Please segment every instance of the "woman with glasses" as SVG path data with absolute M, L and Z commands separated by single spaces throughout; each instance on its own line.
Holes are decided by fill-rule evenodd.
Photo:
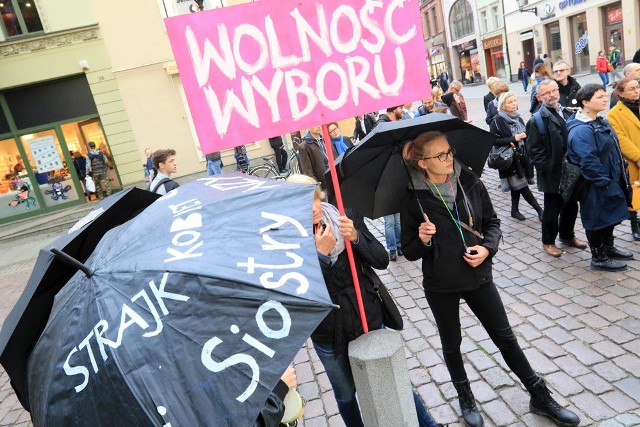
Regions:
M 633 259 L 633 253 L 615 248 L 613 232 L 616 225 L 629 218 L 626 192 L 628 184 L 625 171 L 625 165 L 616 135 L 606 119 L 598 116 L 607 109 L 607 94 L 604 86 L 597 84 L 587 84 L 577 92 L 577 100 L 581 109 L 567 121 L 568 138 L 567 147 L 567 158 L 570 163 L 580 167 L 581 179 L 575 184 L 573 197 L 580 202 L 581 219 L 592 254 L 591 267 L 598 270 L 613 271 L 626 269 L 626 264 L 615 260 Z
M 350 138 L 346 138 L 342 135 L 337 122 L 332 122 L 327 127 L 331 142 L 332 142 L 332 148 L 334 159 L 344 152 L 349 148 L 353 147 L 353 144 Z
M 421 259 L 425 294 L 438 328 L 444 359 L 452 381 L 457 391 L 464 423 L 473 427 L 484 424 L 476 404 L 465 369 L 461 351 L 460 299 L 464 299 L 500 351 L 507 364 L 531 394 L 530 411 L 549 417 L 559 425 L 574 426 L 579 424 L 579 418 L 572 412 L 563 408 L 552 399 L 543 379 L 536 375 L 524 354 L 511 328 L 502 302 L 492 278 L 492 258 L 496 255 L 501 234 L 500 223 L 484 185 L 474 174 L 454 161 L 455 150 L 449 146 L 446 136 L 439 132 L 426 132 L 404 146 L 403 156 L 410 167 L 411 182 L 402 203 L 402 242 L 406 258 L 412 261 Z
M 619 79 L 616 85 L 615 91 L 619 99 L 618 103 L 608 112 L 607 117 L 618 138 L 621 151 L 623 156 L 628 164 L 629 177 L 631 182 L 640 181 L 640 121 L 639 106 L 640 90 L 638 81 L 634 79 L 625 78 Z M 630 211 L 632 236 L 635 241 L 640 240 L 640 225 L 637 211 Z
M 502 192 L 511 192 L 511 217 L 521 221 L 526 220 L 519 210 L 520 195 L 537 211 L 538 218 L 542 221 L 543 211 L 527 185 L 533 184 L 534 171 L 525 148 L 526 127 L 517 109 L 517 98 L 513 92 L 508 92 L 501 95 L 498 99 L 498 111 L 490 125 L 490 132 L 498 136 L 495 146 L 511 146 L 515 151 L 511 166 L 499 171 Z

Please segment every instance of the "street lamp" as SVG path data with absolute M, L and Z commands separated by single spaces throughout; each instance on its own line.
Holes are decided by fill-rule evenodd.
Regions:
M 537 16 L 537 7 L 532 7 L 528 8 L 524 7 L 528 4 L 528 0 L 516 0 L 518 5 L 518 8 L 520 12 L 529 12 L 533 13 Z

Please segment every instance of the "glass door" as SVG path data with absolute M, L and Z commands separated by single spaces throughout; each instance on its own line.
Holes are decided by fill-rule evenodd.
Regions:
M 108 144 L 99 118 L 96 118 L 76 123 L 80 131 L 85 145 L 84 149 L 88 150 L 87 144 L 92 140 L 95 144 L 97 149 L 104 153 L 108 161 L 108 172 L 107 174 L 110 181 L 110 185 L 112 190 L 121 188 L 121 184 L 113 161 L 113 157 Z
M 54 129 L 47 130 L 21 136 L 20 139 L 28 158 L 29 162 L 32 166 L 36 181 L 33 186 L 33 190 L 41 193 L 47 207 L 56 207 L 79 200 L 82 190 L 77 188 L 68 166 L 71 157 L 68 152 L 63 152 L 57 135 Z

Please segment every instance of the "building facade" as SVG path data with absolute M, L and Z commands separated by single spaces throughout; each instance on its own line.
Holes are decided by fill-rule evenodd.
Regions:
M 451 65 L 451 76 L 465 84 L 482 82 L 487 74 L 478 25 L 477 8 L 476 0 L 443 0 L 444 19 L 447 24 L 446 32 Z
M 488 77 L 494 76 L 509 82 L 510 74 L 510 70 L 507 52 L 507 42 L 503 16 L 502 1 L 496 0 L 477 0 L 478 13 L 482 55 L 486 69 L 484 76 Z
M 95 12 L 91 5 L 78 0 L 69 0 L 62 9 L 56 0 L 27 1 L 5 0 L 0 3 L 0 100 L 0 223 L 85 203 L 83 183 L 79 178 L 84 171 L 75 171 L 73 153 L 87 156 L 88 141 L 92 141 L 108 157 L 110 185 L 115 189 L 134 181 L 141 171 L 141 159 L 136 147 L 120 93 L 116 85 Z
M 446 70 L 450 72 L 451 68 L 448 54 L 449 48 L 447 37 L 446 38 L 444 15 L 442 9 L 442 0 L 421 0 L 420 9 L 422 19 L 425 48 L 427 55 L 430 75 L 432 80 L 439 74 Z
M 516 70 L 520 61 L 524 60 L 529 65 L 537 55 L 549 54 L 553 62 L 564 58 L 572 67 L 572 73 L 579 74 L 593 72 L 599 50 L 609 51 L 609 46 L 613 44 L 620 49 L 625 63 L 629 62 L 640 45 L 640 0 L 558 0 L 554 1 L 523 2 L 519 9 L 517 2 L 505 3 L 505 17 L 507 24 L 507 37 L 510 51 L 509 60 L 512 70 Z

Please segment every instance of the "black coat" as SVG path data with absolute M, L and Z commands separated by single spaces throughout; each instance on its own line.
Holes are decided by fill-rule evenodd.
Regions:
M 365 129 L 363 132 L 360 122 L 357 118 L 356 120 L 353 138 L 357 140 L 361 140 L 376 126 L 376 121 L 375 117 L 371 114 L 366 114 L 363 116 Z
M 484 240 L 462 228 L 467 246 L 481 245 L 486 247 L 490 254 L 484 262 L 474 269 L 463 260 L 464 247 L 460 234 L 441 200 L 435 197 L 431 191 L 426 189 L 414 191 L 408 190 L 402 203 L 401 218 L 401 239 L 404 256 L 411 261 L 422 259 L 423 286 L 426 291 L 441 292 L 454 292 L 472 290 L 492 281 L 492 259 L 498 251 L 498 246 L 501 235 L 500 223 L 484 185 L 477 177 L 463 168 L 459 182 L 462 186 L 468 198 L 472 213 L 474 227 L 484 235 Z M 431 246 L 425 246 L 418 236 L 418 228 L 424 220 L 416 201 L 416 196 L 430 220 L 436 225 L 436 233 L 431 241 Z M 461 221 L 469 224 L 469 217 L 463 201 L 463 192 L 458 189 L 456 200 Z
M 320 261 L 322 271 L 329 294 L 333 303 L 339 305 L 339 309 L 332 310 L 311 335 L 313 341 L 332 344 L 338 351 L 346 351 L 349 342 L 363 334 L 346 248 L 338 257 L 333 266 Z M 368 229 L 362 216 L 356 212 L 348 209 L 345 214 L 352 220 L 358 233 L 358 241 L 352 245 L 358 278 L 369 330 L 379 329 L 382 324 L 382 308 L 381 303 L 373 287 L 373 283 L 364 272 L 365 268 L 385 269 L 388 265 L 389 258 L 385 248 L 373 235 Z
M 573 101 L 576 99 L 576 94 L 581 87 L 579 83 L 573 77 L 569 76 L 568 79 L 567 85 L 564 86 L 558 83 L 560 96 L 559 103 L 564 107 L 578 107 L 577 101 L 574 105 Z
M 515 137 L 512 133 L 506 120 L 496 113 L 490 126 L 490 132 L 498 136 L 494 145 L 499 146 L 503 146 L 510 145 L 512 142 L 516 147 L 518 146 Z M 503 170 L 499 170 L 499 174 L 500 178 L 505 178 L 516 175 L 520 169 L 528 179 L 533 177 L 533 172 L 526 150 L 518 149 L 512 165 L 507 169 Z M 519 121 L 524 125 L 522 118 L 518 118 Z
M 533 115 L 527 124 L 527 132 L 526 146 L 530 159 L 537 171 L 537 185 L 540 192 L 558 193 L 562 160 L 566 152 L 567 137 L 566 122 L 553 113 L 543 104 L 539 111 L 544 125 L 545 133 L 541 135 Z
M 488 106 L 495 98 L 494 94 L 490 92 L 485 95 L 484 95 L 483 99 L 485 112 L 488 112 Z

